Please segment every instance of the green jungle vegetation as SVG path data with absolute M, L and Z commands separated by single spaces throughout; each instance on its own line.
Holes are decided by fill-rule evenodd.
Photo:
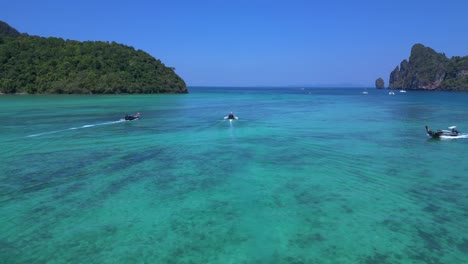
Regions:
M 468 91 L 468 56 L 461 57 L 455 56 L 449 59 L 442 53 L 435 52 L 432 48 L 419 44 L 415 44 L 412 48 L 409 60 L 403 60 L 399 66 L 391 74 L 389 88 L 393 88 L 437 90 L 451 90 Z
M 131 93 L 188 93 L 185 82 L 174 72 L 175 68 L 167 67 L 161 62 L 142 50 L 135 50 L 134 48 L 113 42 L 93 41 L 87 41 L 83 42 L 52 37 L 47 38 L 22 34 L 4 22 L 0 21 L 0 93 L 57 94 L 108 94 Z

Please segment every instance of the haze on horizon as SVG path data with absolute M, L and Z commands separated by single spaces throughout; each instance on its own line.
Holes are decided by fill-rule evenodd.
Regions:
M 163 62 L 166 66 L 175 67 L 177 72 L 186 82 L 188 86 L 358 86 L 373 87 L 376 79 L 382 76 L 387 87 L 390 73 L 403 59 L 408 59 L 413 44 L 420 43 L 449 56 L 468 56 L 468 35 L 466 31 L 466 13 L 468 1 L 458 0 L 443 2 L 432 0 L 356 1 L 332 0 L 321 3 L 294 0 L 288 1 L 243 0 L 237 1 L 191 1 L 187 0 L 163 1 L 94 1 L 86 0 L 73 2 L 54 0 L 44 1 L 19 0 L 3 2 L 0 12 L 1 19 L 22 33 L 46 37 L 55 37 L 83 41 L 113 41 L 145 51 Z

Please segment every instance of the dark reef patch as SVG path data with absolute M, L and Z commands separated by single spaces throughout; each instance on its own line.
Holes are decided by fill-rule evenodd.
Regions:
M 309 234 L 301 233 L 296 235 L 294 238 L 289 240 L 288 243 L 291 247 L 292 246 L 304 249 L 314 247 L 312 246 L 318 243 L 321 243 L 326 240 L 320 233 L 311 233 Z
M 439 211 L 440 209 L 440 207 L 435 205 L 431 203 L 430 203 L 425 207 L 423 208 L 423 212 L 424 211 L 432 213 L 435 213 Z
M 392 219 L 386 219 L 381 223 L 384 225 L 390 230 L 394 232 L 402 232 L 403 228 L 402 227 L 401 221 Z
M 441 246 L 437 239 L 436 240 L 436 235 L 425 232 L 420 229 L 417 229 L 418 234 L 420 238 L 424 241 L 425 245 L 426 248 L 431 251 L 439 251 L 441 250 Z
M 464 238 L 462 243 L 457 244 L 457 248 L 462 252 L 465 254 L 468 254 L 468 239 Z
M 294 195 L 294 196 L 296 200 L 299 204 L 306 205 L 318 205 L 321 203 L 322 199 L 322 198 L 309 191 L 303 191 L 301 192 Z
M 375 253 L 374 255 L 365 257 L 363 260 L 363 263 L 366 264 L 390 264 L 394 263 L 391 259 L 390 260 L 391 256 L 387 254 L 385 254 Z
M 410 259 L 411 259 L 418 261 L 415 263 L 419 263 L 436 264 L 445 264 L 443 261 L 442 263 L 440 259 L 436 257 L 430 256 L 428 254 L 421 252 L 416 253 L 418 254 L 414 254 L 410 255 Z
M 345 204 L 343 205 L 341 205 L 342 210 L 346 213 L 349 214 L 353 213 L 354 211 L 352 208 Z

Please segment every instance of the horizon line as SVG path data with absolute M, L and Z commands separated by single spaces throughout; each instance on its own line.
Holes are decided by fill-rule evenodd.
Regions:
M 221 88 L 373 88 L 377 89 L 376 87 L 370 86 L 363 86 L 357 85 L 353 86 L 335 85 L 187 85 L 187 88 L 194 87 L 200 87 Z

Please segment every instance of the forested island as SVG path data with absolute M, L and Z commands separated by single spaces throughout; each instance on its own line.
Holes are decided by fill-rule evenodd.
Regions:
M 389 89 L 396 89 L 441 90 L 464 91 L 468 91 L 468 56 L 461 57 L 455 56 L 449 59 L 442 53 L 438 53 L 432 49 L 421 44 L 416 44 L 412 47 L 409 60 L 403 60 L 398 68 L 398 66 L 391 72 L 389 82 Z
M 4 22 L 0 21 L 0 93 L 9 94 L 16 93 L 39 94 L 109 94 L 132 93 L 188 93 L 185 82 L 174 72 L 175 68 L 167 67 L 160 61 L 143 51 L 114 42 L 65 40 L 61 38 L 32 36 L 19 32 Z

